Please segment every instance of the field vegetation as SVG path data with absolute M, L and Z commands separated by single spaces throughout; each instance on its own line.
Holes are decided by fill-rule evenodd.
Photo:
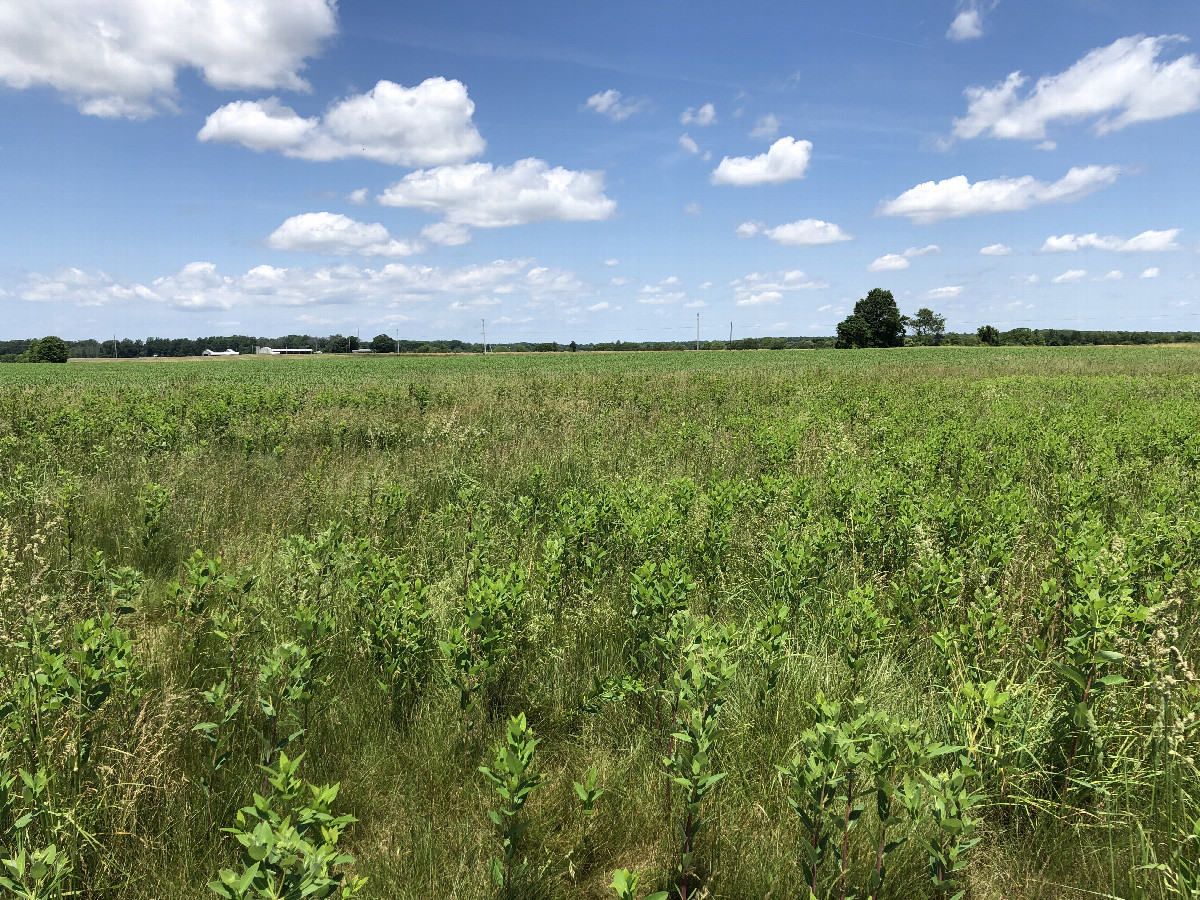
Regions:
M 23 898 L 680 898 L 1192 898 L 1200 891 L 1200 789 L 1195 629 L 1200 525 L 1200 350 L 1175 348 L 1008 348 L 357 359 L 330 357 L 3 367 L 0 378 L 0 893 Z

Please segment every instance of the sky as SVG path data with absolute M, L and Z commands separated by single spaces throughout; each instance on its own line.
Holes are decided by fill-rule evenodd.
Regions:
M 478 340 L 485 322 L 489 341 L 691 340 L 764 335 L 828 335 L 872 287 L 891 289 L 905 314 L 930 307 L 956 332 L 980 326 L 1200 331 L 1200 208 L 1195 156 L 1200 129 L 1200 5 L 1193 0 L 866 0 L 838 5 L 785 2 L 444 2 L 426 5 L 344 0 L 0 0 L 0 338 L 324 334 Z

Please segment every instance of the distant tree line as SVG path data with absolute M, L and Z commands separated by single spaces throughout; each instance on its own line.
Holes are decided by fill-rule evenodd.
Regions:
M 862 316 L 847 328 L 839 327 L 838 336 L 760 337 L 698 342 L 701 350 L 775 350 L 928 345 L 959 346 L 1054 346 L 1143 345 L 1173 343 L 1200 343 L 1200 331 L 1118 331 L 1014 328 L 1005 332 L 988 325 L 973 333 L 944 332 L 944 318 L 924 308 L 912 317 L 902 317 L 899 331 L 889 315 L 882 316 L 884 338 L 877 338 L 871 330 L 871 319 Z M 360 348 L 359 338 L 341 335 L 317 336 L 292 334 L 277 339 L 242 335 L 181 338 L 64 341 L 56 337 L 0 341 L 0 362 L 65 362 L 67 358 L 131 358 L 200 356 L 207 348 L 216 351 L 231 349 L 251 355 L 257 347 L 307 348 L 326 353 L 349 353 Z M 680 351 L 697 349 L 696 341 L 620 341 L 591 343 L 521 342 L 488 343 L 488 352 L 507 353 Z M 379 353 L 428 354 L 482 353 L 482 343 L 456 340 L 408 340 L 379 335 L 369 342 L 361 341 L 361 348 Z

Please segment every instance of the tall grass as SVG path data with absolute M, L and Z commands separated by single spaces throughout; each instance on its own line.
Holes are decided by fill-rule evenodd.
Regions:
M 9 367 L 0 372 L 0 809 L 6 878 L 38 897 L 214 897 L 247 873 L 246 842 L 301 848 L 260 865 L 245 890 L 271 877 L 387 898 L 602 897 L 667 890 L 672 896 L 755 897 L 1185 897 L 1200 884 L 1195 623 L 1200 447 L 1200 354 L 1189 348 L 1121 348 L 270 360 Z M 538 773 L 516 808 L 496 790 L 526 771 Z

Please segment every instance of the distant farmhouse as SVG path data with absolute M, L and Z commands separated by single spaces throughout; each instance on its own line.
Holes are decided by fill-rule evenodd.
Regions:
M 229 356 L 240 355 L 238 350 L 231 349 L 227 349 L 223 351 L 215 351 L 211 349 L 206 349 L 202 352 L 202 356 Z
M 259 347 L 256 352 L 257 354 L 270 355 L 301 355 L 312 354 L 313 350 L 309 348 L 283 348 L 279 349 L 268 347 Z

